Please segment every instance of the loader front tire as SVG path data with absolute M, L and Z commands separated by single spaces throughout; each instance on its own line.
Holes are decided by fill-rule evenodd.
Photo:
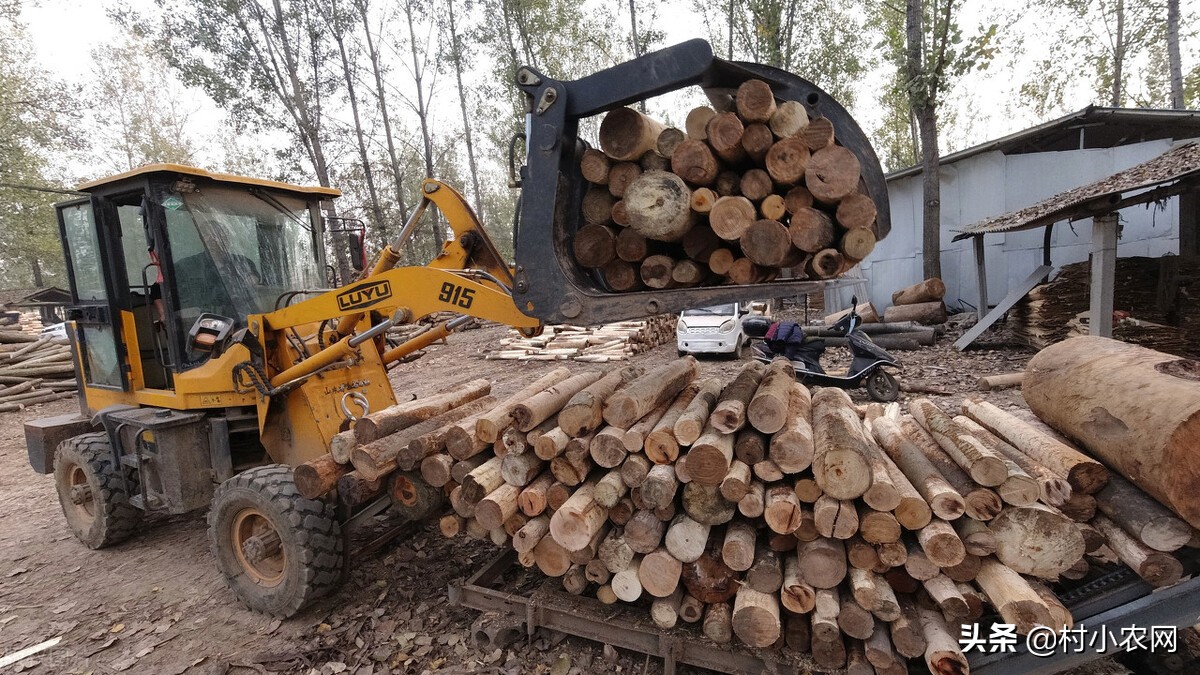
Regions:
M 294 484 L 292 468 L 282 465 L 269 465 L 248 470 L 225 481 L 216 490 L 208 518 L 211 549 L 221 572 L 238 598 L 251 609 L 282 618 L 293 616 L 309 603 L 333 590 L 340 581 L 343 561 L 341 529 L 332 504 L 302 497 Z
M 99 549 L 114 545 L 129 538 L 142 520 L 143 512 L 130 503 L 125 481 L 120 474 L 122 466 L 115 464 L 110 442 L 106 432 L 82 434 L 65 440 L 56 449 L 54 465 L 55 483 L 61 506 L 68 525 L 74 535 L 90 549 Z

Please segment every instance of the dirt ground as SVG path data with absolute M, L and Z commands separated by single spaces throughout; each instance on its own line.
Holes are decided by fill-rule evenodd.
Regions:
M 288 621 L 279 621 L 243 609 L 221 580 L 210 555 L 203 514 L 150 518 L 136 537 L 115 548 L 94 552 L 77 543 L 64 524 L 51 478 L 35 474 L 27 464 L 22 426 L 26 420 L 67 412 L 79 405 L 72 399 L 0 416 L 0 657 L 56 637 L 58 645 L 9 667 L 9 672 L 58 673 L 356 673 L 490 673 L 661 672 L 660 663 L 633 653 L 616 653 L 588 641 L 548 637 L 502 649 L 479 649 L 470 642 L 474 611 L 449 605 L 445 588 L 451 581 L 471 575 L 497 553 L 490 544 L 442 538 L 434 525 L 417 526 L 411 536 L 391 543 L 356 565 L 341 590 Z M 432 346 L 424 358 L 396 369 L 392 377 L 398 393 L 429 394 L 469 376 L 493 379 L 495 393 L 505 394 L 563 362 L 485 361 L 478 352 L 504 335 L 505 328 L 487 327 L 453 336 L 449 346 Z M 904 384 L 934 386 L 950 393 L 931 397 L 948 409 L 974 390 L 977 376 L 1019 370 L 1033 353 L 1017 349 L 978 350 L 959 355 L 944 337 L 939 347 L 897 354 L 906 365 L 899 377 Z M 673 343 L 635 357 L 651 366 L 676 357 Z M 741 364 L 732 360 L 702 359 L 702 372 L 732 374 Z M 1021 404 L 1019 392 L 1011 390 L 988 395 L 1001 406 Z M 396 523 L 380 515 L 378 530 Z M 857 400 L 866 400 L 864 391 L 851 392 Z M 578 371 L 595 366 L 569 364 Z

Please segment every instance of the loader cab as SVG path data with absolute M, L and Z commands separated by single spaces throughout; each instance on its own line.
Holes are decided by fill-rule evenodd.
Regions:
M 131 392 L 146 390 L 173 391 L 179 376 L 202 365 L 209 355 L 195 343 L 196 328 L 205 325 L 231 331 L 244 326 L 248 315 L 273 311 L 295 291 L 324 288 L 325 259 L 319 203 L 341 194 L 330 188 L 308 188 L 213 173 L 177 165 L 152 165 L 80 186 L 89 195 L 55 205 L 73 300 L 67 316 L 72 322 L 85 389 Z

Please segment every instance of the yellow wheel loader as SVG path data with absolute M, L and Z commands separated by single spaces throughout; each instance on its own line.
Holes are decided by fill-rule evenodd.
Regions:
M 829 117 L 863 166 L 865 189 L 880 202 L 878 225 L 884 235 L 889 225 L 882 172 L 870 144 L 843 108 L 817 86 L 775 68 L 715 59 L 707 42 L 693 40 L 573 81 L 557 81 L 526 67 L 518 71 L 515 84 L 528 98 L 523 166 L 511 159 L 513 184 L 521 188 L 514 266 L 503 260 L 464 198 L 450 186 L 428 178 L 421 185 L 422 200 L 398 236 L 356 280 L 326 289 L 325 242 L 330 229 L 349 229 L 321 215 L 321 202 L 337 198 L 338 191 L 219 174 L 177 165 L 152 165 L 80 186 L 87 196 L 56 205 L 72 294 L 69 317 L 82 411 L 25 425 L 29 459 L 35 471 L 54 476 L 67 524 L 92 549 L 116 544 L 134 534 L 144 513 L 183 513 L 208 508 L 211 544 L 218 566 L 237 596 L 253 609 L 286 617 L 337 586 L 347 565 L 346 532 L 387 506 L 387 497 L 363 507 L 301 497 L 292 479 L 292 467 L 327 454 L 331 440 L 352 418 L 396 404 L 387 367 L 456 329 L 468 316 L 492 320 L 535 334 L 543 322 L 592 324 L 739 300 L 791 296 L 813 289 L 813 282 L 787 281 L 768 284 L 611 293 L 600 278 L 575 263 L 569 251 L 585 186 L 577 162 L 586 145 L 576 137 L 579 120 L 658 94 L 698 84 L 718 104 L 749 77 L 769 82 L 778 98 L 802 102 L 813 116 Z M 425 267 L 396 267 L 400 252 L 431 206 L 439 210 L 454 236 Z M 388 328 L 438 312 L 461 315 L 397 347 L 385 342 Z M 362 231 L 352 234 L 352 249 L 361 251 Z

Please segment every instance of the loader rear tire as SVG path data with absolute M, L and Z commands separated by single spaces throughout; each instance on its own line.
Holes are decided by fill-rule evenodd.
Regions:
M 251 609 L 282 618 L 293 616 L 309 603 L 333 590 L 341 581 L 343 540 L 334 505 L 323 501 L 306 499 L 300 495 L 294 483 L 292 469 L 283 465 L 268 465 L 248 470 L 225 481 L 216 490 L 208 518 L 211 549 L 226 582 L 242 602 Z
M 115 464 L 110 442 L 105 432 L 83 434 L 67 439 L 58 446 L 55 454 L 54 473 L 57 492 L 68 526 L 76 537 L 92 550 L 114 545 L 130 538 L 142 520 L 143 511 L 130 504 L 125 482 L 120 474 L 122 466 Z M 136 479 L 132 476 L 126 476 L 131 483 Z

